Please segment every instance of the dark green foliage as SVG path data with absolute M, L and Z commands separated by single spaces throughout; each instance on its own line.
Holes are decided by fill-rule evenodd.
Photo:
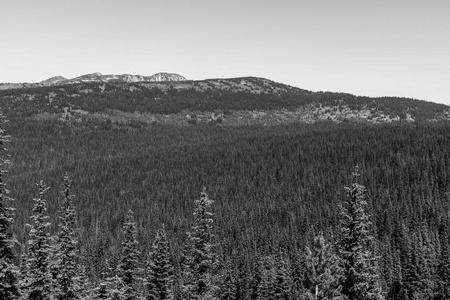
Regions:
M 10 117 L 27 117 L 40 113 L 62 113 L 64 106 L 91 112 L 103 112 L 108 109 L 130 112 L 170 114 L 177 113 L 187 110 L 196 111 L 277 109 L 282 108 L 295 108 L 310 104 L 339 107 L 347 106 L 353 109 L 367 109 L 378 110 L 393 117 L 398 115 L 404 119 L 407 112 L 417 119 L 429 119 L 449 108 L 446 105 L 406 98 L 390 97 L 373 98 L 356 96 L 344 93 L 320 92 L 314 92 L 292 87 L 261 78 L 248 77 L 240 78 L 194 82 L 188 89 L 185 85 L 193 82 L 178 83 L 183 87 L 179 89 L 167 85 L 160 88 L 153 87 L 147 88 L 145 83 L 122 84 L 118 83 L 101 83 L 105 90 L 101 90 L 98 82 L 59 86 L 8 90 L 0 90 L 0 100 L 6 113 Z M 243 80 L 259 87 L 257 91 L 252 91 L 240 88 L 218 89 L 210 82 L 221 83 L 233 82 L 239 84 Z M 194 86 L 200 83 L 206 83 L 211 87 L 201 91 L 196 90 Z
M 274 279 L 274 300 L 288 300 L 292 299 L 292 279 L 289 273 L 289 267 L 282 253 L 279 253 L 276 259 L 276 269 Z
M 95 293 L 94 299 L 99 299 L 97 300 L 103 299 L 107 299 L 109 298 L 109 294 L 107 284 L 103 282 L 101 283 L 100 283 L 96 290 L 96 295 Z
M 228 264 L 225 270 L 222 281 L 220 285 L 220 294 L 219 299 L 222 300 L 236 300 L 237 298 L 238 292 L 238 288 L 233 268 L 232 268 L 231 264 Z
M 258 298 L 259 289 L 262 278 L 262 268 L 260 260 L 257 260 L 254 265 L 251 273 L 251 277 L 248 288 L 247 287 L 248 293 L 248 298 L 254 300 Z
M 13 213 L 14 209 L 9 206 L 12 199 L 6 195 L 8 192 L 4 180 L 4 176 L 6 172 L 6 165 L 9 163 L 6 146 L 9 140 L 9 136 L 5 135 L 4 130 L 5 120 L 2 113 L 0 111 L 0 299 L 4 300 L 17 299 L 20 294 L 18 284 L 18 269 L 14 263 L 15 255 L 14 250 L 14 246 L 16 239 L 11 229 L 14 215 Z
M 195 205 L 191 229 L 188 233 L 187 245 L 182 260 L 182 288 L 184 295 L 187 299 L 210 299 L 217 295 L 219 286 L 217 270 L 218 266 L 218 261 L 215 249 L 215 240 L 213 231 L 213 213 L 210 211 L 213 200 L 209 199 L 204 187 L 199 199 L 194 201 Z
M 263 258 L 262 262 L 261 275 L 261 279 L 258 285 L 257 291 L 257 295 L 256 299 L 258 300 L 275 299 L 275 283 L 276 269 L 275 260 L 273 256 L 267 256 Z
M 436 283 L 436 300 L 450 299 L 450 243 L 450 233 L 449 228 L 448 221 L 446 221 L 440 230 L 441 242 L 441 252 L 439 257 L 438 264 Z
M 192 195 L 200 186 L 207 185 L 211 192 L 221 198 L 215 205 L 215 231 L 220 241 L 219 254 L 228 259 L 232 252 L 243 261 L 245 271 L 250 269 L 259 256 L 277 252 L 280 246 L 289 257 L 293 267 L 296 290 L 301 278 L 301 263 L 294 260 L 296 253 L 303 249 L 316 230 L 338 227 L 337 207 L 345 195 L 341 186 L 346 182 L 349 166 L 362 161 L 361 168 L 364 172 L 363 184 L 367 187 L 371 195 L 367 208 L 371 212 L 375 236 L 379 242 L 380 267 L 385 289 L 398 289 L 398 284 L 404 277 L 406 249 L 400 228 L 405 224 L 411 234 L 421 232 L 422 224 L 426 223 L 430 242 L 426 242 L 439 253 L 443 245 L 442 237 L 436 240 L 436 232 L 449 210 L 450 172 L 450 128 L 448 123 L 368 126 L 340 125 L 325 123 L 311 125 L 301 124 L 268 127 L 248 126 L 234 128 L 211 126 L 180 127 L 151 125 L 145 128 L 105 127 L 91 121 L 68 125 L 62 122 L 15 119 L 9 122 L 7 129 L 14 137 L 10 146 L 13 157 L 8 182 L 17 207 L 14 230 L 22 242 L 26 239 L 27 230 L 23 226 L 29 219 L 30 199 L 35 194 L 30 183 L 43 179 L 51 186 L 59 185 L 60 174 L 68 170 L 75 182 L 80 230 L 80 248 L 85 257 L 90 280 L 97 282 L 107 265 L 105 261 L 120 254 L 120 233 L 124 206 L 133 208 L 142 227 L 137 238 L 147 252 L 156 230 L 165 222 L 169 236 L 175 264 L 177 264 L 189 225 L 190 201 L 186 195 Z M 55 209 L 56 194 L 52 188 L 48 193 L 49 216 L 52 224 L 57 224 Z M 435 270 L 439 256 L 429 253 L 431 260 Z M 249 271 L 245 285 L 249 286 L 255 272 Z M 397 270 L 388 275 L 389 266 L 394 266 Z
M 351 187 L 347 188 L 347 197 L 344 206 L 341 207 L 341 245 L 340 252 L 344 274 L 342 282 L 342 293 L 347 296 L 349 300 L 377 300 L 382 299 L 376 253 L 375 250 L 375 240 L 372 231 L 370 217 L 367 211 L 366 188 L 358 183 L 359 171 L 359 167 L 356 166 L 353 176 L 353 182 Z
M 77 225 L 75 207 L 73 201 L 74 196 L 71 190 L 71 181 L 66 173 L 64 179 L 63 190 L 61 193 L 63 199 L 58 212 L 59 216 L 58 231 L 56 237 L 56 244 L 53 255 L 52 273 L 55 275 L 55 284 L 54 288 L 57 299 L 62 300 L 79 299 L 80 292 L 84 287 L 81 285 L 78 261 L 79 263 L 78 238 L 76 233 Z
M 137 230 L 133 212 L 131 209 L 127 212 L 123 226 L 123 232 L 122 253 L 118 271 L 120 280 L 120 288 L 119 286 L 120 296 L 125 300 L 134 300 L 138 299 L 138 293 L 137 288 L 140 280 L 139 275 L 139 258 L 140 254 L 139 247 L 139 243 L 137 240 Z
M 50 299 L 51 296 L 52 278 L 50 270 L 50 255 L 52 251 L 51 239 L 49 230 L 50 224 L 48 221 L 47 208 L 46 200 L 44 196 L 48 188 L 41 180 L 37 185 L 39 190 L 39 197 L 34 199 L 33 215 L 31 217 L 33 224 L 29 225 L 31 229 L 29 235 L 27 252 L 25 261 L 21 262 L 26 266 L 22 273 L 26 276 L 26 284 L 23 286 L 25 299 Z
M 161 228 L 157 233 L 152 245 L 151 251 L 148 258 L 146 270 L 147 275 L 147 289 L 148 291 L 147 300 L 163 300 L 172 299 L 173 295 L 173 278 L 174 272 L 171 260 L 171 255 L 165 229 Z
M 314 241 L 311 247 L 306 247 L 305 258 L 306 276 L 302 293 L 304 299 L 319 299 L 324 300 L 328 299 L 339 300 L 343 299 L 341 282 L 343 278 L 343 272 L 340 259 L 335 252 L 332 245 L 326 240 L 322 233 L 319 233 L 314 239 Z
M 439 262 L 437 252 L 439 252 L 438 245 L 432 241 L 432 238 L 428 230 L 422 227 L 419 232 L 415 232 L 409 233 L 406 237 L 408 245 L 408 251 L 406 255 L 406 260 L 402 267 L 402 271 L 403 275 L 400 294 L 401 297 L 409 299 L 432 299 L 439 298 L 439 292 L 446 292 L 440 288 L 439 272 L 440 268 L 436 268 Z M 441 246 L 447 247 L 445 241 Z

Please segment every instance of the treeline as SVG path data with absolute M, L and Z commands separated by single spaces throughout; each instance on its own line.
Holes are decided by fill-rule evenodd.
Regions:
M 125 84 L 113 83 L 89 83 L 37 88 L 5 90 L 0 91 L 0 99 L 4 113 L 10 117 L 27 117 L 40 113 L 62 113 L 64 107 L 83 110 L 93 113 L 112 109 L 127 112 L 132 112 L 162 114 L 172 114 L 184 111 L 205 111 L 264 110 L 288 108 L 295 108 L 310 104 L 329 106 L 348 106 L 353 109 L 370 109 L 382 111 L 392 117 L 399 116 L 405 120 L 407 112 L 417 120 L 431 119 L 449 109 L 446 105 L 406 98 L 390 97 L 373 98 L 356 96 L 344 93 L 322 92 L 312 92 L 271 82 L 272 89 L 265 90 L 263 83 L 257 78 L 250 78 L 244 79 L 262 87 L 264 91 L 257 93 L 238 91 L 232 87 L 225 89 L 216 89 L 213 84 L 209 89 L 199 91 L 195 87 L 196 82 L 192 82 L 194 87 L 179 89 L 166 83 L 166 88 L 147 88 L 144 84 L 136 83 Z M 221 83 L 233 80 L 220 80 Z

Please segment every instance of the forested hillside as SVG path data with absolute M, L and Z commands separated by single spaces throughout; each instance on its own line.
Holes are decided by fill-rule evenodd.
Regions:
M 450 153 L 450 111 L 448 106 L 404 98 L 370 98 L 341 93 L 307 91 L 261 78 L 240 78 L 174 82 L 96 82 L 0 91 L 0 103 L 8 121 L 0 124 L 10 138 L 1 131 L 0 222 L 0 299 L 17 299 L 20 292 L 23 299 L 264 299 L 450 299 Z
M 307 118 L 303 115 L 295 121 L 301 121 L 323 117 L 333 119 L 335 115 L 339 115 L 348 110 L 352 112 L 352 119 L 355 115 L 367 121 L 389 122 L 393 120 L 413 121 L 443 119 L 450 118 L 450 108 L 445 105 L 405 98 L 388 97 L 374 98 L 356 96 L 344 93 L 322 92 L 314 92 L 274 82 L 264 78 L 244 77 L 245 78 L 214 79 L 198 81 L 121 83 L 99 82 L 32 88 L 0 90 L 0 99 L 3 111 L 8 117 L 29 117 L 33 116 L 48 117 L 51 113 L 60 115 L 68 109 L 82 117 L 98 113 L 108 114 L 112 111 L 140 114 L 182 115 L 186 124 L 186 115 L 205 112 L 214 112 L 225 118 L 237 111 L 262 111 L 287 109 L 292 110 L 303 108 L 307 110 Z M 147 123 L 155 122 L 155 118 L 146 118 Z M 313 108 L 323 107 L 322 111 Z
M 161 259 L 172 267 L 171 292 L 179 299 L 194 289 L 187 279 L 198 271 L 186 251 L 209 234 L 215 234 L 207 243 L 215 244 L 214 251 L 199 259 L 207 261 L 209 286 L 219 290 L 202 290 L 202 295 L 228 292 L 231 296 L 222 299 L 298 299 L 315 293 L 315 282 L 310 272 L 317 256 L 326 255 L 337 264 L 347 256 L 340 246 L 344 239 L 342 207 L 349 207 L 352 199 L 365 199 L 367 206 L 358 206 L 367 216 L 368 233 L 375 238 L 370 265 L 374 267 L 373 287 L 380 288 L 387 299 L 448 299 L 449 236 L 448 222 L 450 197 L 450 125 L 446 122 L 424 122 L 377 125 L 324 122 L 270 126 L 245 126 L 233 127 L 199 124 L 190 127 L 153 124 L 127 125 L 88 119 L 78 122 L 68 122 L 57 119 L 12 118 L 4 127 L 12 137 L 8 147 L 11 158 L 8 174 L 4 176 L 16 209 L 13 228 L 22 247 L 16 247 L 18 252 L 25 253 L 31 233 L 27 226 L 38 191 L 35 183 L 41 180 L 50 188 L 45 195 L 51 235 L 61 232 L 61 204 L 69 198 L 76 212 L 75 236 L 80 240 L 75 248 L 93 295 L 103 289 L 106 294 L 116 293 L 110 288 L 119 286 L 126 271 L 125 265 L 144 268 L 146 258 L 149 264 Z M 333 291 L 341 291 L 352 299 L 347 284 L 339 279 L 346 274 L 345 266 L 326 283 Z M 158 277 L 148 275 L 146 281 L 130 280 L 145 296 L 144 285 Z M 274 282 L 284 282 L 287 294 L 270 294 L 277 289 Z M 70 192 L 61 197 L 60 191 L 67 190 L 68 185 L 62 186 L 65 172 L 70 176 Z M 199 217 L 204 210 L 213 212 L 213 223 Z M 359 165 L 358 185 L 352 177 L 355 165 Z M 203 221 L 210 226 L 204 233 L 199 232 Z M 203 187 L 202 201 L 194 203 Z M 158 250 L 167 253 L 156 260 Z M 126 259 L 124 251 L 132 255 Z

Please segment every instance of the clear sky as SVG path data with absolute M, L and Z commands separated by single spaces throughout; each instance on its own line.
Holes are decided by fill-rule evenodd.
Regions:
M 315 91 L 349 92 L 357 95 L 378 96 L 402 96 L 450 104 L 450 1 L 444 0 L 246 0 L 69 0 L 0 0 L 0 82 L 36 82 L 58 75 L 71 78 L 88 73 L 151 75 L 158 72 L 174 72 L 191 79 L 222 78 L 244 76 L 257 76 Z

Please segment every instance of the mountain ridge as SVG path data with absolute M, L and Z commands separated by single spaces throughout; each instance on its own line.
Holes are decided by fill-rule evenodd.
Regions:
M 114 120 L 119 118 L 125 122 L 132 120 L 142 121 L 146 123 L 179 124 L 205 123 L 219 120 L 223 125 L 258 124 L 270 125 L 300 122 L 332 121 L 337 123 L 349 121 L 375 123 L 450 120 L 450 106 L 410 98 L 388 97 L 375 98 L 358 96 L 346 93 L 315 92 L 257 77 L 246 77 L 198 80 L 170 81 L 133 81 L 140 79 L 130 78 L 126 81 L 115 76 L 93 73 L 78 77 L 75 83 L 68 83 L 59 77 L 47 79 L 61 83 L 54 85 L 20 88 L 0 91 L 0 102 L 5 115 L 13 117 L 46 117 L 59 118 L 63 112 L 70 111 L 84 118 L 89 117 Z M 97 78 L 107 78 L 100 82 Z
M 110 74 L 104 75 L 99 72 L 86 74 L 73 78 L 69 79 L 59 75 L 34 83 L 0 83 L 0 90 L 12 89 L 31 88 L 46 86 L 56 86 L 68 84 L 74 84 L 90 82 L 109 82 L 114 81 L 127 83 L 134 82 L 154 82 L 177 81 L 186 81 L 187 79 L 183 76 L 176 73 L 160 72 L 149 76 L 126 74 Z

